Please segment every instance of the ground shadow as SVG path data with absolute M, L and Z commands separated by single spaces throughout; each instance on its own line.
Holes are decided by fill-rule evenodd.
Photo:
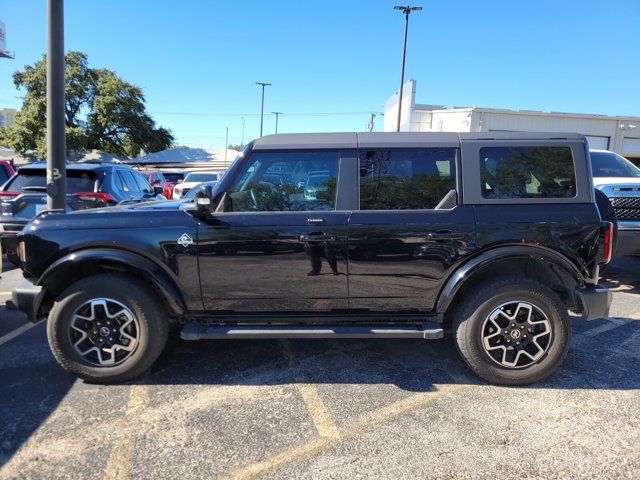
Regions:
M 466 366 L 456 351 L 452 338 L 434 341 L 410 340 L 229 340 L 190 342 L 173 340 L 148 376 L 139 382 L 151 384 L 266 385 L 297 383 L 356 384 L 391 384 L 411 392 L 433 391 L 434 385 L 452 383 L 483 383 Z M 575 337 L 564 365 L 548 381 L 535 384 L 532 388 L 588 389 L 640 389 L 640 346 L 628 339 L 640 336 L 640 321 L 632 320 L 595 336 L 591 336 L 593 329 L 613 325 L 605 319 L 588 322 L 575 320 Z

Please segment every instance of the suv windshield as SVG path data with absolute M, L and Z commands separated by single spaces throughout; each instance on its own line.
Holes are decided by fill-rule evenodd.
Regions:
M 184 183 L 191 182 L 196 182 L 217 181 L 218 179 L 218 173 L 189 173 L 184 179 Z
M 593 175 L 595 177 L 640 177 L 640 169 L 618 154 L 611 152 L 590 152 Z
M 7 183 L 5 190 L 17 192 L 23 191 L 45 191 L 46 187 L 46 169 L 21 168 L 15 177 Z M 66 185 L 67 193 L 91 192 L 95 191 L 96 174 L 92 171 L 72 170 L 67 170 L 67 180 Z

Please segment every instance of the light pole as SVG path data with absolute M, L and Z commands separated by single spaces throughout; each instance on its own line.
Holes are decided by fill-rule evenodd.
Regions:
M 409 16 L 412 11 L 421 11 L 423 7 L 399 6 L 394 6 L 394 10 L 398 10 L 403 12 L 405 16 L 404 38 L 402 59 L 401 76 L 399 92 L 398 105 L 397 128 L 397 132 L 401 131 L 400 130 L 401 114 L 402 103 L 403 89 L 406 53 L 407 37 Z
M 263 135 L 263 126 L 264 104 L 264 96 L 265 88 L 266 86 L 270 86 L 273 84 L 262 82 L 256 82 L 257 85 L 261 85 L 262 89 L 261 106 L 260 128 L 260 137 L 264 136 Z
M 280 115 L 284 112 L 272 112 L 273 115 L 274 113 L 276 117 L 275 126 L 275 134 L 279 133 L 278 132 L 278 121 L 279 115 Z
M 47 33 L 47 51 L 46 68 L 47 72 L 46 91 L 46 122 L 47 132 L 46 136 L 47 152 L 47 208 L 51 210 L 56 209 L 66 210 L 66 145 L 65 122 L 65 73 L 63 0 L 47 0 L 47 13 L 46 17 Z

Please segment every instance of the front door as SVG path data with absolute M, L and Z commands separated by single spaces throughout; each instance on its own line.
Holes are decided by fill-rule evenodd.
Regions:
M 400 150 L 364 149 L 359 152 L 360 178 L 360 209 L 351 215 L 349 225 L 349 266 L 350 308 L 377 311 L 430 312 L 433 308 L 442 285 L 460 262 L 474 248 L 475 228 L 473 206 L 459 205 L 456 181 L 456 158 L 459 151 L 455 148 L 425 148 Z
M 338 167 L 340 154 L 336 151 L 257 151 L 250 154 L 229 185 L 223 200 L 222 207 L 201 225 L 198 240 L 201 287 L 205 309 L 222 314 L 324 312 L 348 308 L 348 299 L 346 245 L 349 212 L 336 211 L 335 206 Z

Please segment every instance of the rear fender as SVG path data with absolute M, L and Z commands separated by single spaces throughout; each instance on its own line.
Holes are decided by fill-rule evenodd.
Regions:
M 530 245 L 515 245 L 495 248 L 487 251 L 473 258 L 456 270 L 448 279 L 439 296 L 436 307 L 437 313 L 441 315 L 445 313 L 460 290 L 477 272 L 497 261 L 512 259 L 523 259 L 541 262 L 559 269 L 575 281 L 575 287 L 580 288 L 586 287 L 584 278 L 579 269 L 567 259 L 555 251 L 545 247 Z

